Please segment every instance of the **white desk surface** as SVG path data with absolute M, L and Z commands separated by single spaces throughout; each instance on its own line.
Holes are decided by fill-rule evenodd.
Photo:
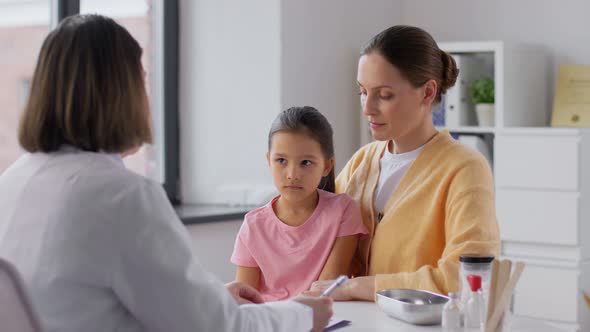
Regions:
M 411 332 L 442 331 L 441 326 L 416 326 L 393 318 L 386 315 L 379 307 L 376 303 L 368 302 L 334 302 L 334 317 L 351 321 L 350 325 L 340 328 L 334 331 L 341 332 L 365 331 L 400 332 Z M 512 331 L 517 332 L 546 332 L 563 331 L 557 328 L 537 321 L 520 318 L 514 318 L 512 324 Z

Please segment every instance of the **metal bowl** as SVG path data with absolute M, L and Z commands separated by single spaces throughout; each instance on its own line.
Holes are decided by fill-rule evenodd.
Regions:
M 429 291 L 410 289 L 387 289 L 377 292 L 377 303 L 386 314 L 397 319 L 416 325 L 436 325 L 441 323 L 442 312 L 444 304 L 450 299 L 446 296 Z

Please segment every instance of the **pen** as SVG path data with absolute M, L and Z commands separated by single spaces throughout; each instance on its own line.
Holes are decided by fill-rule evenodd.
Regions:
M 344 282 L 348 280 L 348 277 L 345 275 L 340 275 L 321 295 L 321 297 L 328 297 L 337 287 L 341 286 Z

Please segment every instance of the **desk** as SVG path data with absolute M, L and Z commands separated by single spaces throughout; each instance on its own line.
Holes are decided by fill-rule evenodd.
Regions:
M 386 332 L 415 332 L 438 331 L 442 330 L 440 326 L 417 326 L 409 324 L 387 316 L 379 307 L 376 303 L 368 302 L 334 302 L 334 315 L 336 318 L 349 320 L 353 323 L 345 327 L 335 330 L 345 332 L 361 331 L 365 332 L 369 331 Z M 511 330 L 515 332 L 548 332 L 563 331 L 557 328 L 537 321 L 520 318 L 514 318 Z

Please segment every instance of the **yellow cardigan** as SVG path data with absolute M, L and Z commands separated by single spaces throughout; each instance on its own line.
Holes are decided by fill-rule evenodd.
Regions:
M 460 255 L 469 254 L 498 256 L 500 247 L 499 232 L 495 214 L 493 177 L 487 161 L 478 153 L 462 145 L 453 139 L 446 130 L 439 133 L 429 141 L 413 163 L 386 204 L 381 222 L 375 223 L 374 197 L 380 170 L 380 159 L 389 142 L 373 142 L 358 150 L 336 179 L 336 192 L 347 193 L 359 203 L 364 223 L 369 231 L 369 236 L 360 240 L 353 262 L 352 274 L 356 276 L 365 275 L 376 275 L 375 287 L 377 291 L 389 288 L 408 288 L 429 290 L 444 294 L 458 290 L 458 260 Z

